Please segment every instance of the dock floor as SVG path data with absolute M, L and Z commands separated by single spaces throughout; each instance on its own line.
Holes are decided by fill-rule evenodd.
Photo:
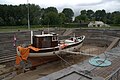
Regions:
M 116 71 L 120 66 L 120 57 L 119 59 L 120 55 L 120 47 L 116 47 L 106 52 L 99 55 L 100 58 L 105 59 L 106 59 L 112 62 L 112 64 L 110 66 L 106 67 L 96 67 L 90 64 L 89 63 L 89 59 L 84 61 L 84 62 L 73 65 L 69 67 L 53 73 L 38 79 L 36 80 L 52 80 L 50 79 L 55 80 L 66 80 L 70 79 L 71 76 L 75 76 L 77 76 L 77 78 L 73 80 L 90 80 L 94 78 L 95 77 L 101 77 L 105 79 L 107 77 Z M 72 75 L 70 76 L 69 74 L 70 74 Z M 78 75 L 79 73 L 79 77 Z

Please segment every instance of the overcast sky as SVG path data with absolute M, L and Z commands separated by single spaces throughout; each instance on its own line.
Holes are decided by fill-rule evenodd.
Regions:
M 38 5 L 42 8 L 50 7 L 51 6 L 56 7 L 59 11 L 60 13 L 63 9 L 64 8 L 71 8 L 75 13 L 77 15 L 79 14 L 80 10 L 86 9 L 86 10 L 90 9 L 95 10 L 93 11 L 100 9 L 98 10 L 105 9 L 107 12 L 120 11 L 120 0 L 29 0 L 29 3 L 37 4 Z M 27 2 L 27 0 L 0 0 L 0 4 L 14 4 L 12 5 L 26 4 Z

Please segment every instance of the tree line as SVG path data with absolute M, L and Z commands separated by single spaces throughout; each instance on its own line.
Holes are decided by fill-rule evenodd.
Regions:
M 38 5 L 32 4 L 21 4 L 19 5 L 0 5 L 0 26 L 14 26 L 23 25 L 27 25 L 28 19 L 28 12 L 29 10 L 30 24 L 33 25 L 63 25 L 67 23 L 87 23 L 91 21 L 102 21 L 108 24 L 120 24 L 120 11 L 115 11 L 110 13 L 110 12 L 108 13 L 104 10 L 96 10 L 95 12 L 92 10 L 81 10 L 78 16 L 77 15 L 73 21 L 74 14 L 73 10 L 70 8 L 65 8 L 59 13 L 56 7 L 52 7 L 42 8 Z
M 75 18 L 75 22 L 80 22 L 80 23 L 84 22 L 95 21 L 103 21 L 104 23 L 111 24 L 120 24 L 120 11 L 115 11 L 111 13 L 110 12 L 108 13 L 104 10 L 96 10 L 95 12 L 92 10 L 83 10 L 80 12 L 81 14 Z

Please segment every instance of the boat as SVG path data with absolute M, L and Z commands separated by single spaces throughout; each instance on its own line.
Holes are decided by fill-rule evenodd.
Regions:
M 16 62 L 17 64 L 21 63 L 19 62 L 23 60 L 25 61 L 29 60 L 31 62 L 32 66 L 40 65 L 40 64 L 44 63 L 58 59 L 59 58 L 55 55 L 62 55 L 60 54 L 64 55 L 68 53 L 62 52 L 63 51 L 75 51 L 81 47 L 85 38 L 85 36 L 84 35 L 77 37 L 75 36 L 65 40 L 61 40 L 61 42 L 58 38 L 58 34 L 52 33 L 47 34 L 43 33 L 40 35 L 33 35 L 33 32 L 31 32 L 31 45 L 26 46 L 28 47 L 23 46 L 19 46 L 16 48 L 17 52 Z

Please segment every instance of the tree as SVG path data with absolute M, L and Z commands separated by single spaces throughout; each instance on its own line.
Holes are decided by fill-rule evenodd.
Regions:
M 101 21 L 101 10 L 97 10 L 94 15 L 96 21 Z
M 85 10 L 81 10 L 80 14 L 81 12 L 81 15 L 87 15 L 87 11 Z
M 41 20 L 42 24 L 47 25 L 58 25 L 59 23 L 58 24 L 59 20 L 58 11 L 55 7 L 49 7 L 45 9 L 43 8 L 42 7 L 41 14 Z
M 106 23 L 109 24 L 113 24 L 112 19 L 112 14 L 110 13 L 106 13 Z
M 16 23 L 14 18 L 12 17 L 7 18 L 9 19 L 9 25 L 15 25 L 15 23 Z
M 0 25 L 3 26 L 4 25 L 4 21 L 0 16 Z
M 87 16 L 85 15 L 80 15 L 76 17 L 75 16 L 75 21 L 80 23 L 84 23 L 87 22 Z
M 61 13 L 59 13 L 59 18 L 60 22 L 59 20 L 60 24 L 60 25 L 64 24 L 65 20 L 65 14 Z
M 45 25 L 58 25 L 59 23 L 59 17 L 57 13 L 53 12 L 48 12 L 50 13 L 46 13 L 44 16 L 42 23 Z
M 58 13 L 58 10 L 54 7 L 49 7 L 45 9 L 45 13 L 53 12 Z
M 72 9 L 68 8 L 64 8 L 62 12 L 63 13 L 64 13 L 66 18 L 65 22 L 69 23 L 72 22 L 72 18 L 74 15 L 74 13 Z
M 112 20 L 113 24 L 120 24 L 120 12 L 118 11 L 116 11 L 112 13 L 112 19 L 113 21 Z
M 44 17 L 41 21 L 42 25 L 49 25 L 50 20 L 48 16 L 46 15 L 44 15 Z
M 23 25 L 27 25 L 27 19 L 25 18 L 24 17 L 21 21 L 22 26 Z
M 75 21 L 73 22 L 81 23 L 80 15 L 75 17 Z
M 106 11 L 105 10 L 101 10 L 101 21 L 105 22 L 106 24 Z
M 33 25 L 39 25 L 40 23 L 40 18 L 39 17 L 35 17 L 33 20 Z
M 97 10 L 94 15 L 95 16 L 95 20 L 100 21 L 106 22 L 106 11 L 104 10 Z
M 89 21 L 92 21 L 94 17 L 94 11 L 92 10 L 87 10 L 87 13 L 86 14 Z
M 56 7 L 52 7 L 44 8 L 41 9 L 39 5 L 31 4 L 29 4 L 30 18 L 30 24 L 33 25 L 45 24 L 48 25 L 48 24 L 53 25 L 59 24 L 61 25 L 65 23 L 69 23 L 72 22 L 72 17 L 73 19 L 74 14 L 73 10 L 69 8 L 64 8 L 62 12 L 60 13 L 58 13 L 58 11 Z M 26 25 L 27 27 L 28 11 L 28 6 L 27 4 L 13 5 L 4 5 L 0 4 L 0 23 L 1 27 L 3 25 L 7 26 L 12 25 Z M 115 11 L 110 13 L 106 13 L 106 11 L 104 10 L 98 10 L 94 12 L 93 10 L 81 10 L 80 15 L 76 17 L 75 18 L 75 22 L 81 23 L 82 22 L 86 22 L 95 20 L 99 21 L 99 20 L 104 22 L 108 24 L 120 24 L 120 11 Z
M 82 22 L 86 22 L 88 18 L 87 15 L 87 11 L 86 10 L 82 10 L 81 12 L 81 16 L 80 14 L 79 18 L 81 21 Z
M 29 14 L 30 14 L 30 21 L 32 25 L 37 24 L 40 22 L 40 18 L 41 18 L 41 9 L 39 5 L 31 4 L 29 5 L 29 11 L 31 12 Z M 38 20 L 37 22 L 36 20 Z M 36 22 L 35 21 L 36 21 Z

